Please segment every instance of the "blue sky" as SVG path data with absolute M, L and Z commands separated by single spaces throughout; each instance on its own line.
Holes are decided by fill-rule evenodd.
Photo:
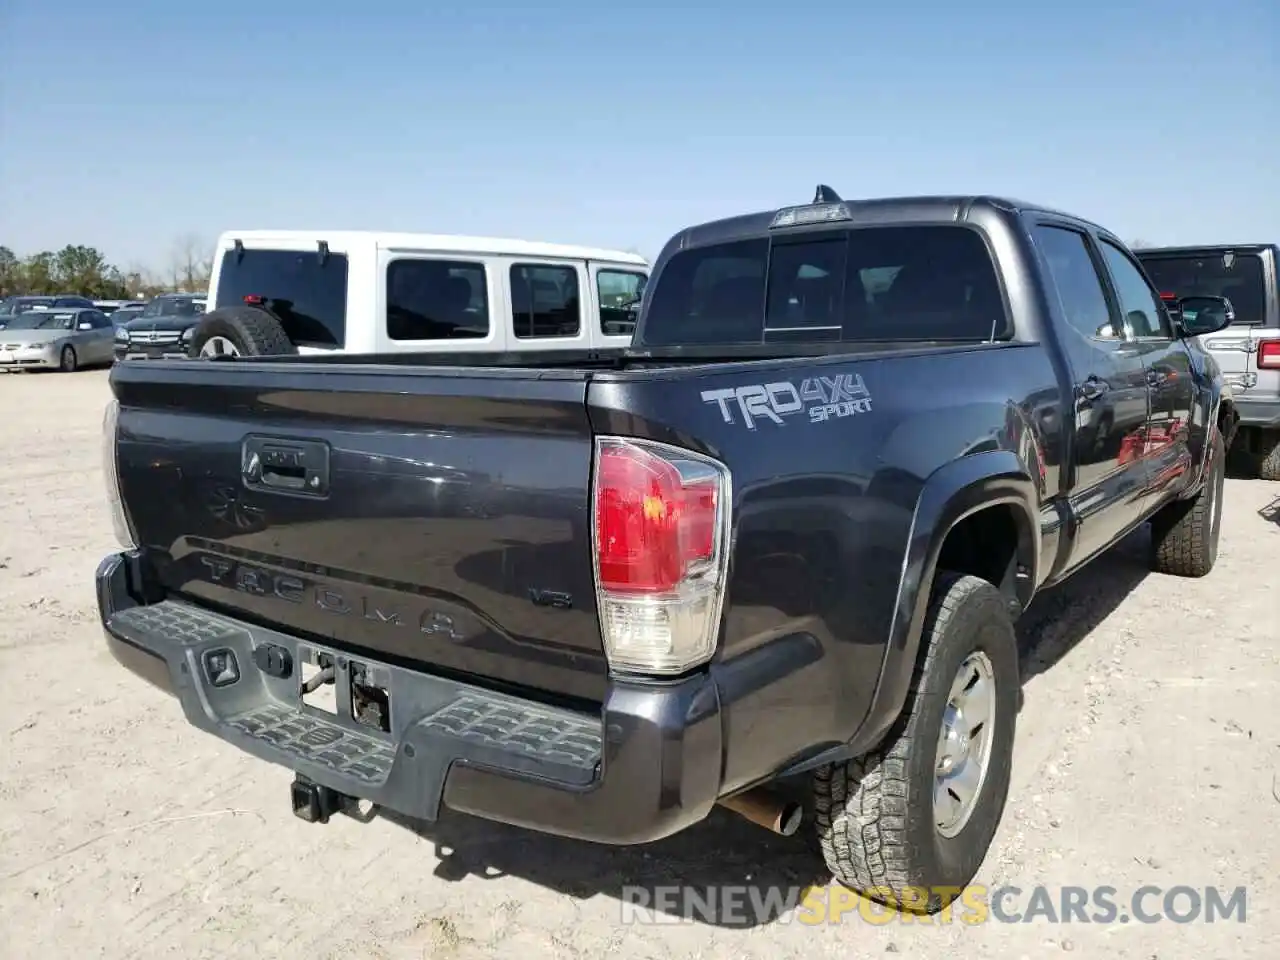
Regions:
M 265 227 L 385 229 L 498 235 L 633 248 L 652 257 L 671 233 L 704 219 L 809 200 L 816 182 L 827 182 L 845 197 L 991 191 L 1064 208 L 1153 243 L 1280 240 L 1280 4 L 1273 0 L 1083 0 L 1049 5 L 1001 0 L 908 3 L 616 4 L 544 0 L 531 4 L 240 0 L 182 4 L 152 0 L 5 0 L 0 7 L 0 241 L 23 255 L 72 242 L 93 243 L 121 266 L 163 265 L 180 235 Z

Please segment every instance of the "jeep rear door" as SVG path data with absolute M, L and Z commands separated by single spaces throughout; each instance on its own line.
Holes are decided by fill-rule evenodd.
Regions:
M 351 252 L 337 238 L 332 242 L 291 236 L 267 237 L 248 235 L 228 240 L 216 254 L 212 310 L 249 304 L 262 306 L 280 321 L 288 338 L 301 352 L 350 348 L 347 323 L 348 286 L 353 265 Z

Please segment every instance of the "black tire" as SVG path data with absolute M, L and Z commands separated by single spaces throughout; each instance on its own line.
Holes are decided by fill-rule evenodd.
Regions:
M 1280 429 L 1258 430 L 1258 459 L 1257 468 L 1259 477 L 1264 480 L 1273 481 L 1280 481 Z
M 193 330 L 188 349 L 188 358 L 201 358 L 206 345 L 212 343 L 213 347 L 229 343 L 240 356 L 268 356 L 293 355 L 297 353 L 296 347 L 290 340 L 279 321 L 267 311 L 252 306 L 234 306 L 215 310 L 206 315 Z
M 66 373 L 73 373 L 77 371 L 78 367 L 78 357 L 73 347 L 69 345 L 63 347 L 60 356 L 60 360 L 59 371 Z
M 972 576 L 942 573 L 935 582 L 921 642 L 921 653 L 901 719 L 878 749 L 859 758 L 820 769 L 814 777 L 815 821 L 824 859 L 836 880 L 873 900 L 913 913 L 935 913 L 954 900 L 971 881 L 984 860 L 1003 813 L 1009 788 L 1020 684 L 1016 639 L 1007 601 L 992 584 Z M 962 665 L 975 652 L 985 653 L 994 683 L 993 714 L 984 728 L 991 739 L 988 763 L 969 817 L 953 836 L 943 836 L 935 816 L 933 795 L 939 760 L 938 745 L 953 684 Z
M 1208 475 L 1199 492 L 1191 499 L 1168 504 L 1151 518 L 1151 567 L 1155 572 L 1184 577 L 1198 578 L 1207 575 L 1214 568 L 1218 551 L 1222 515 L 1225 469 L 1225 454 L 1222 435 L 1215 430 L 1209 453 Z

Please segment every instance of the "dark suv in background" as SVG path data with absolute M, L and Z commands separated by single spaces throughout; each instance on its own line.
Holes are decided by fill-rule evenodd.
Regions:
M 44 309 L 73 309 L 77 308 L 96 309 L 94 302 L 87 298 L 76 295 L 31 295 L 27 296 L 9 296 L 0 301 L 0 329 L 4 328 L 12 319 L 25 312 Z
M 116 361 L 133 358 L 152 359 L 167 357 L 185 357 L 191 333 L 205 313 L 206 301 L 205 296 L 192 294 L 162 294 L 151 300 L 137 317 L 116 327 L 114 354 Z

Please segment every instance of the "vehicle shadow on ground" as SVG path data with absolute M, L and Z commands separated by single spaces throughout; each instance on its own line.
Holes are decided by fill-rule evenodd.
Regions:
M 1280 497 L 1278 497 L 1258 510 L 1258 514 L 1263 520 L 1280 526 Z
M 435 844 L 437 878 L 458 882 L 469 877 L 487 879 L 514 876 L 578 900 L 602 896 L 616 900 L 619 922 L 659 913 L 722 927 L 750 927 L 772 923 L 799 900 L 805 887 L 831 883 L 807 822 L 795 838 L 778 837 L 718 807 L 703 823 L 665 840 L 638 847 L 609 847 L 551 837 L 442 810 L 441 820 L 429 825 L 389 813 L 383 815 Z M 1107 618 L 1147 575 L 1148 532 L 1142 528 L 1066 582 L 1041 594 L 1017 627 L 1024 683 L 1050 668 Z M 737 899 L 711 900 L 712 895 Z
M 1150 529 L 1144 525 L 1076 573 L 1066 582 L 1041 592 L 1019 622 L 1017 630 L 1023 683 L 1050 669 L 1113 613 L 1149 574 Z

